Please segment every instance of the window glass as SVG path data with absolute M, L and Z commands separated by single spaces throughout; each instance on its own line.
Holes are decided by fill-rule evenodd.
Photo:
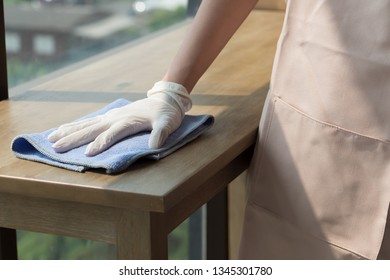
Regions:
M 6 39 L 8 83 L 10 88 L 14 87 L 63 67 L 69 65 L 141 37 L 163 29 L 184 20 L 188 15 L 188 7 L 192 13 L 194 1 L 189 0 L 190 6 L 187 0 L 4 0 L 4 10 Z M 115 248 L 107 244 L 91 241 L 22 231 L 18 231 L 18 258 L 23 259 L 108 259 L 115 258 Z M 185 222 L 172 232 L 169 237 L 169 257 L 173 259 L 189 259 L 189 220 Z
M 184 20 L 187 16 L 187 0 L 4 0 L 5 26 L 7 35 L 8 73 L 8 83 L 11 88 L 22 83 L 105 51 L 109 49 L 157 31 Z
M 51 56 L 55 54 L 56 50 L 56 45 L 54 36 L 38 34 L 34 36 L 33 41 L 33 50 L 35 54 L 40 55 L 44 55 Z
M 6 32 L 6 45 L 7 53 L 16 54 L 20 52 L 21 50 L 21 40 L 19 34 L 15 32 Z

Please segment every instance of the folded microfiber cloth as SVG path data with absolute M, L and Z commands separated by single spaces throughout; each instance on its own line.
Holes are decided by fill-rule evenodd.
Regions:
M 213 125 L 214 119 L 212 115 L 200 115 L 194 116 L 190 115 L 186 115 L 180 127 L 170 135 L 163 146 L 158 149 L 150 149 L 147 143 L 151 132 L 144 132 L 128 137 L 117 143 L 104 152 L 92 157 L 88 157 L 84 155 L 87 144 L 63 153 L 58 153 L 53 150 L 52 145 L 47 139 L 47 136 L 57 128 L 53 128 L 40 133 L 24 134 L 17 137 L 12 141 L 12 150 L 18 158 L 45 163 L 51 165 L 64 168 L 75 171 L 82 172 L 88 169 L 101 168 L 105 169 L 106 173 L 115 173 L 122 172 L 138 159 L 144 157 L 158 160 L 172 153 L 187 143 L 193 140 Z M 131 102 L 124 99 L 119 99 L 103 108 L 78 120 L 89 118 L 102 114 L 112 109 L 127 105 Z

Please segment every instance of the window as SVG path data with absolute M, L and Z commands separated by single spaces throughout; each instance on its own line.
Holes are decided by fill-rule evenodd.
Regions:
M 33 43 L 33 48 L 34 52 L 38 55 L 54 55 L 56 50 L 56 48 L 55 39 L 50 35 L 49 35 L 38 34 L 34 36 Z
M 39 0 L 4 0 L 5 37 L 6 43 L 8 82 L 9 88 L 11 88 L 87 58 L 101 53 L 112 48 L 162 29 L 179 22 L 195 12 L 200 1 L 196 0 L 130 0 L 126 1 L 120 0 L 57 0 L 53 1 Z M 109 259 L 115 257 L 114 248 L 110 245 L 91 241 L 19 231 L 18 236 L 18 250 L 20 259 Z M 203 210 L 199 210 L 193 217 L 186 221 L 171 233 L 169 238 L 170 258 L 174 259 L 201 258 L 200 253 L 191 253 L 192 248 L 201 248 L 201 240 L 196 232 L 200 230 L 202 223 L 199 218 Z M 5 71 L 0 71 L 4 77 Z
M 8 60 L 8 85 L 12 87 L 85 59 L 120 45 L 165 28 L 184 20 L 194 9 L 193 0 L 92 0 L 85 1 L 63 0 L 50 1 L 36 0 L 4 0 L 4 6 L 5 28 L 7 33 L 7 51 L 9 55 Z
M 6 34 L 5 36 L 7 53 L 14 54 L 16 54 L 20 52 L 21 50 L 21 39 L 18 33 L 14 32 L 6 32 Z

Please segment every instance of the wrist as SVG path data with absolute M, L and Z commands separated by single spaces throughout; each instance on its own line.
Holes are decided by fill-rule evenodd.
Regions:
M 150 97 L 157 93 L 164 93 L 168 95 L 175 100 L 175 101 L 184 113 L 190 110 L 192 106 L 192 101 L 188 92 L 186 88 L 182 85 L 177 83 L 165 81 L 160 81 L 155 83 L 153 87 L 147 92 L 147 96 Z

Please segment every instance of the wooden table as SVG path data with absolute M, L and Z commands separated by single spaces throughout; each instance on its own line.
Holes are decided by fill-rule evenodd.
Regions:
M 168 32 L 120 48 L 92 60 L 53 74 L 39 81 L 14 89 L 9 100 L 0 102 L 0 159 L 0 257 L 5 258 L 14 258 L 14 229 L 33 231 L 107 242 L 116 245 L 118 259 L 167 259 L 167 235 L 198 208 L 221 192 L 235 177 L 248 167 L 252 147 L 255 142 L 258 123 L 267 90 L 276 42 L 281 27 L 283 16 L 281 12 L 254 11 L 193 91 L 193 108 L 189 114 L 211 113 L 217 118 L 214 127 L 196 140 L 163 160 L 155 162 L 142 161 L 130 167 L 128 171 L 118 175 L 108 175 L 98 172 L 79 173 L 15 158 L 9 147 L 12 139 L 19 134 L 42 131 L 70 121 L 95 110 L 120 97 L 132 100 L 142 98 L 145 92 L 155 81 L 159 80 L 188 28 L 189 23 L 173 28 Z

